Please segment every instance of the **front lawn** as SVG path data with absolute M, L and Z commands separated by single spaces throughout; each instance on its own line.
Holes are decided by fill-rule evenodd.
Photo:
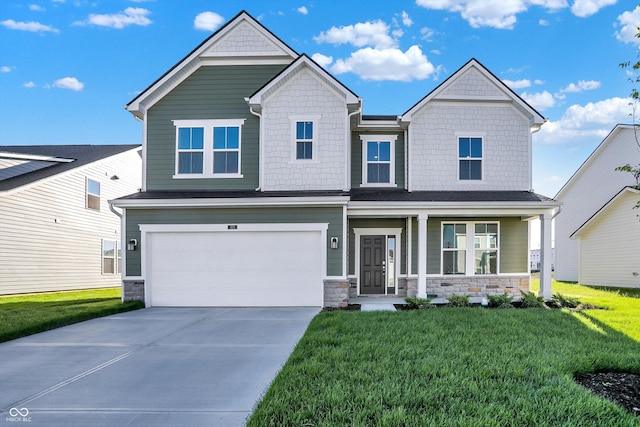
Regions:
M 0 342 L 6 341 L 28 335 L 95 318 L 126 311 L 134 310 L 143 307 L 142 302 L 121 302 L 121 288 L 109 288 L 92 290 L 21 295 L 17 296 L 0 297 Z
M 574 374 L 599 371 L 623 371 L 640 373 L 640 337 L 636 337 L 639 322 L 640 299 L 629 298 L 599 290 L 557 286 L 554 282 L 554 291 L 589 298 L 592 303 L 610 310 L 587 310 L 578 315 L 567 310 L 521 309 L 443 308 L 420 311 L 381 312 L 324 312 L 315 317 L 304 336 L 249 420 L 249 426 L 338 426 L 526 426 L 549 425 L 578 426 L 640 426 L 640 419 L 611 402 L 600 398 L 575 383 Z M 636 311 L 635 319 L 626 318 L 626 308 Z

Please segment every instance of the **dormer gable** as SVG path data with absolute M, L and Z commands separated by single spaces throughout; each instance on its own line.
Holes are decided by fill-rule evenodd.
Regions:
M 407 123 L 411 121 L 413 115 L 417 113 L 427 104 L 434 101 L 476 101 L 510 103 L 529 119 L 532 129 L 537 129 L 545 122 L 545 118 L 477 60 L 473 58 L 401 116 L 401 121 Z
M 296 52 L 245 11 L 242 11 L 226 24 L 215 32 L 191 52 L 124 107 L 137 117 L 142 119 L 148 109 L 169 92 L 203 66 L 233 65 L 280 64 L 289 64 L 299 56 Z
M 307 71 L 311 73 L 314 77 L 321 82 L 335 94 L 344 99 L 350 111 L 356 111 L 360 104 L 360 99 L 354 93 L 305 54 L 303 54 L 279 74 L 248 98 L 247 101 L 254 110 L 260 111 L 264 101 L 286 84 L 297 75 L 302 72 Z

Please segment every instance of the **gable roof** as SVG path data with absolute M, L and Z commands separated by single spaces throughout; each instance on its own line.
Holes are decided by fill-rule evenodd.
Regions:
M 0 169 L 0 192 L 10 190 L 95 162 L 130 150 L 139 149 L 141 145 L 40 145 L 36 146 L 0 146 L 0 160 L 4 160 L 4 168 Z
M 585 229 L 612 206 L 619 199 L 625 194 L 629 193 L 633 194 L 640 195 L 640 190 L 634 187 L 626 186 L 604 205 L 597 211 L 583 224 L 574 232 L 570 236 L 571 239 L 577 238 Z
M 617 124 L 582 164 L 562 187 L 557 193 L 554 199 L 561 199 L 578 178 L 590 165 L 594 163 L 601 154 L 601 153 L 605 151 L 606 147 L 612 143 L 617 135 L 625 130 L 631 129 L 633 130 L 636 126 L 623 124 Z M 620 160 L 623 162 L 626 160 Z
M 247 99 L 250 106 L 258 108 L 260 107 L 264 99 L 270 95 L 292 75 L 305 68 L 309 69 L 318 76 L 325 83 L 334 90 L 345 97 L 345 103 L 352 105 L 360 105 L 360 98 L 353 92 L 304 53 L 293 62 Z
M 404 122 L 411 122 L 411 116 L 417 112 L 429 102 L 435 99 L 454 100 L 467 100 L 470 98 L 476 98 L 480 101 L 487 101 L 510 102 L 514 105 L 522 112 L 530 118 L 532 127 L 539 128 L 546 120 L 542 115 L 524 100 L 476 59 L 473 58 L 464 65 L 402 115 L 400 119 Z M 491 85 L 496 89 L 491 94 L 487 93 L 470 97 L 469 95 L 458 95 L 455 93 L 450 93 L 457 81 L 473 70 L 479 74 Z
M 231 64 L 244 62 L 248 60 L 255 61 L 287 64 L 300 55 L 249 14 L 243 10 L 210 36 L 127 104 L 125 108 L 137 117 L 142 118 L 146 111 L 150 107 L 165 94 L 187 78 L 203 65 L 209 65 L 226 63 Z M 247 42 L 251 49 L 242 49 L 233 46 L 234 36 L 236 41 Z

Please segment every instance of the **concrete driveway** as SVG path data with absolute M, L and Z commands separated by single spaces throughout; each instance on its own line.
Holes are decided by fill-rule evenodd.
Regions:
M 0 344 L 0 425 L 63 426 L 99 426 L 186 425 L 231 426 L 242 425 L 285 361 L 319 309 L 315 308 L 150 308 L 92 320 Z

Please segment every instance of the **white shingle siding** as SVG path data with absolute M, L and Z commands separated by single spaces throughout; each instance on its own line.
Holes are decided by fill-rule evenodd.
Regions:
M 439 95 L 446 97 L 484 97 L 501 98 L 506 100 L 510 99 L 505 94 L 505 93 L 476 70 L 471 69 L 459 77 L 444 91 Z
M 339 95 L 315 76 L 306 68 L 296 73 L 264 102 L 262 116 L 264 155 L 264 172 L 263 191 L 284 190 L 342 190 L 345 186 L 345 169 L 347 165 L 347 142 L 346 129 L 347 111 L 344 98 Z M 314 146 L 314 161 L 295 160 L 295 147 L 293 139 L 290 116 L 318 116 L 319 118 L 314 128 L 318 141 Z
M 464 103 L 433 101 L 413 115 L 409 131 L 410 135 L 410 174 L 411 190 L 457 191 L 474 190 L 527 191 L 531 189 L 531 150 L 529 122 L 512 104 L 472 103 Z M 471 136 L 483 134 L 482 181 L 460 181 L 458 170 L 458 136 L 464 136 L 466 131 Z
M 633 209 L 639 197 L 637 193 L 626 192 L 588 225 L 584 229 L 580 236 L 580 249 L 579 253 L 581 269 L 579 279 L 580 283 L 587 285 L 598 285 L 622 287 L 640 287 L 640 222 L 637 217 L 638 211 Z
M 621 127 L 615 130 L 585 163 L 571 180 L 557 195 L 556 199 L 563 203 L 562 212 L 555 220 L 555 243 L 556 251 L 555 276 L 557 280 L 568 281 L 579 281 L 579 250 L 577 241 L 569 239 L 571 235 L 625 186 L 636 184 L 631 174 L 615 171 L 616 167 L 621 166 L 629 162 L 634 163 L 640 162 L 640 153 L 635 142 L 633 129 Z
M 204 53 L 205 56 L 217 53 L 227 54 L 232 53 L 281 53 L 281 50 L 255 29 L 256 28 L 247 22 L 241 22 L 231 31 Z

